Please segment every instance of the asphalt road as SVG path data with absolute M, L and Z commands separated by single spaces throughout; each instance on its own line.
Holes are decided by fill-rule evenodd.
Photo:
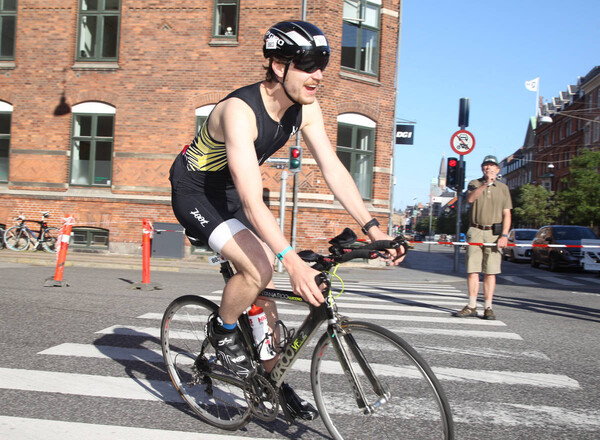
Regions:
M 54 275 L 53 260 L 30 253 L 27 264 L 6 251 L 0 251 L 0 350 L 0 439 L 128 439 L 133 437 L 183 439 L 233 439 L 244 438 L 313 439 L 330 438 L 320 420 L 288 427 L 281 418 L 272 423 L 253 422 L 241 431 L 223 432 L 204 424 L 190 414 L 172 390 L 159 354 L 158 319 L 171 300 L 183 294 L 214 292 L 223 286 L 218 272 L 204 264 L 172 261 L 153 261 L 152 281 L 160 285 L 163 290 L 135 290 L 130 287 L 141 280 L 141 272 L 132 258 L 73 256 L 63 275 L 70 287 L 43 287 L 44 281 Z M 401 335 L 425 357 L 439 377 L 452 404 L 458 439 L 598 439 L 600 435 L 600 388 L 597 377 L 599 368 L 600 279 L 594 273 L 551 272 L 505 261 L 497 288 L 494 308 L 499 320 L 491 322 L 476 318 L 460 319 L 450 316 L 465 304 L 467 291 L 462 268 L 455 274 L 450 248 L 420 246 L 400 269 L 371 266 L 352 267 L 339 271 L 352 292 L 342 296 L 339 303 L 351 313 L 361 314 L 354 306 L 363 304 L 375 321 Z M 308 375 L 299 373 L 290 381 L 302 396 L 312 401 Z M 282 318 L 296 323 L 300 318 L 282 313 Z M 279 286 L 286 287 L 285 277 L 277 276 Z M 376 301 L 366 293 L 378 293 Z

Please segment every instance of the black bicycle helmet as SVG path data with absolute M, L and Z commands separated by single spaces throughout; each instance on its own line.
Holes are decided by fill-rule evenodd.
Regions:
M 265 34 L 264 39 L 263 53 L 266 58 L 274 58 L 290 62 L 294 62 L 295 67 L 306 72 L 311 73 L 319 69 L 323 71 L 329 62 L 330 52 L 330 48 L 327 40 L 322 31 L 317 27 L 310 23 L 302 21 L 283 21 L 272 26 Z

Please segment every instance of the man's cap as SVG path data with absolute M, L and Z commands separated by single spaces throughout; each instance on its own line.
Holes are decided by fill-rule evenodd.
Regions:
M 483 165 L 487 163 L 492 163 L 496 165 L 499 165 L 498 161 L 496 157 L 497 156 L 489 155 L 483 159 L 482 165 Z

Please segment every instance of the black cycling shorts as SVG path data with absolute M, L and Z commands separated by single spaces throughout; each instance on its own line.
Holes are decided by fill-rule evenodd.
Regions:
M 179 223 L 186 229 L 186 233 L 192 237 L 207 243 L 216 252 L 220 252 L 225 243 L 238 232 L 244 229 L 254 230 L 244 212 L 239 195 L 234 185 L 228 170 L 213 172 L 191 171 L 187 170 L 184 156 L 180 153 L 175 160 L 170 170 L 170 178 L 172 189 L 172 209 Z

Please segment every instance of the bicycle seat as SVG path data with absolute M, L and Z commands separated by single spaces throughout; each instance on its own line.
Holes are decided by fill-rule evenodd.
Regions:
M 186 230 L 184 232 L 186 236 L 192 245 L 198 247 L 207 247 L 208 245 L 206 241 L 205 240 L 194 237 Z

